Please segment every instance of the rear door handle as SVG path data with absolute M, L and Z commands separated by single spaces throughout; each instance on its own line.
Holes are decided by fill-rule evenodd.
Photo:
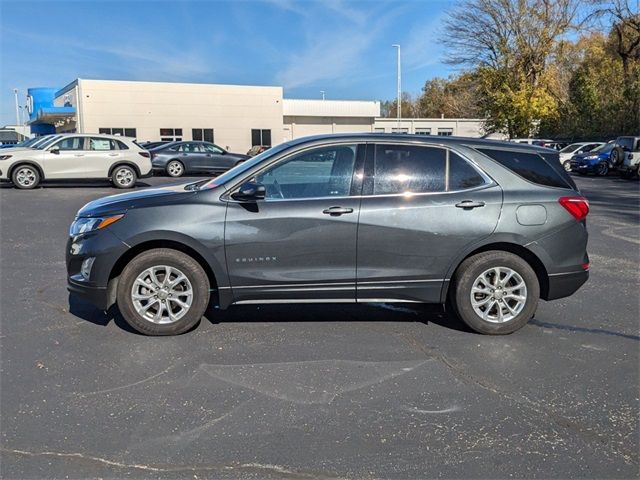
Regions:
M 483 207 L 485 206 L 485 202 L 479 201 L 481 202 L 478 202 L 470 200 L 467 200 L 460 202 L 455 205 L 457 208 L 470 209 L 476 208 L 479 207 Z
M 119 153 L 110 153 L 109 156 L 119 156 Z
M 324 210 L 323 209 L 323 214 L 327 214 L 333 216 L 339 216 L 343 214 L 353 213 L 353 208 L 346 208 L 335 206 L 336 207 L 331 207 Z

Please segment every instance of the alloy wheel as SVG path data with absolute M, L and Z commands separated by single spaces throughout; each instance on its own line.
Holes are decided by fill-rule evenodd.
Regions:
M 21 167 L 17 172 L 15 177 L 16 181 L 20 186 L 25 187 L 29 187 L 33 186 L 37 179 L 37 174 L 32 168 L 28 167 Z
M 182 318 L 190 309 L 193 301 L 193 291 L 191 283 L 185 274 L 177 268 L 165 265 L 149 267 L 138 275 L 131 290 L 131 297 L 134 308 L 139 315 L 146 320 L 156 324 L 168 324 L 176 322 Z
M 115 176 L 115 180 L 119 185 L 124 186 L 128 186 L 132 184 L 134 180 L 134 175 L 132 171 L 128 168 L 122 168 L 117 170 Z
M 514 319 L 525 307 L 527 296 L 527 288 L 522 276 L 512 269 L 507 267 L 495 267 L 485 271 L 477 277 L 473 284 L 470 295 L 473 310 L 482 320 L 493 323 L 503 323 Z
M 181 163 L 176 161 L 172 161 L 174 162 L 170 162 L 167 166 L 167 170 L 170 176 L 177 177 L 181 176 L 183 174 L 184 170 L 184 169 Z

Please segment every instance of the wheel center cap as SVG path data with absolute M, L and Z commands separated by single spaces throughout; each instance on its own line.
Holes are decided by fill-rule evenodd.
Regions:
M 168 292 L 164 289 L 160 289 L 157 293 L 158 298 L 159 298 L 162 300 L 166 299 L 168 295 Z
M 494 293 L 494 297 L 497 299 L 502 299 L 502 298 L 504 294 L 503 290 L 499 289 L 496 289 Z

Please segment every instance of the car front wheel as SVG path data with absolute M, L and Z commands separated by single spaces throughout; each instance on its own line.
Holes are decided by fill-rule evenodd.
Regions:
M 570 172 L 571 172 L 571 164 L 569 160 L 568 160 L 563 163 L 563 168 L 564 166 L 565 171 Z
M 34 167 L 30 165 L 20 165 L 14 169 L 11 176 L 11 178 L 13 183 L 17 188 L 22 189 L 33 189 L 39 184 L 40 180 L 40 175 L 38 170 Z
M 502 251 L 488 251 L 467 258 L 459 267 L 455 277 L 452 292 L 453 296 L 452 300 L 457 314 L 469 327 L 479 333 L 499 335 L 512 333 L 526 324 L 533 316 L 536 310 L 540 294 L 540 288 L 536 274 L 528 263 L 520 257 L 511 253 Z
M 608 162 L 604 161 L 599 163 L 597 167 L 596 172 L 598 176 L 607 176 L 609 172 L 609 166 Z
M 132 167 L 126 166 L 118 166 L 113 170 L 111 179 L 114 186 L 122 189 L 131 188 L 134 186 L 137 179 L 137 175 L 135 171 Z
M 149 335 L 174 335 L 186 332 L 197 324 L 206 310 L 209 300 L 209 279 L 200 264 L 183 252 L 165 248 L 157 248 L 140 254 L 127 264 L 120 277 L 117 290 L 117 304 L 124 318 L 130 326 L 141 333 Z

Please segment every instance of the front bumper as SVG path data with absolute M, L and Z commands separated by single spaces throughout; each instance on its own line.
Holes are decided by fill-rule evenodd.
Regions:
M 109 289 L 106 287 L 90 286 L 76 278 L 69 277 L 67 283 L 67 290 L 71 293 L 103 310 L 107 310 L 112 302 L 110 299 Z
M 107 310 L 113 301 L 113 289 L 114 283 L 111 278 L 111 274 L 117 261 L 128 251 L 129 247 L 115 236 L 108 228 L 75 237 L 69 237 L 66 250 L 67 280 L 67 289 L 72 293 L 94 304 L 99 308 Z M 83 277 L 81 270 L 83 261 L 91 257 L 95 257 L 88 278 Z
M 591 173 L 595 171 L 596 169 L 597 164 L 588 164 L 571 161 L 570 163 L 571 167 L 571 171 L 583 173 Z

